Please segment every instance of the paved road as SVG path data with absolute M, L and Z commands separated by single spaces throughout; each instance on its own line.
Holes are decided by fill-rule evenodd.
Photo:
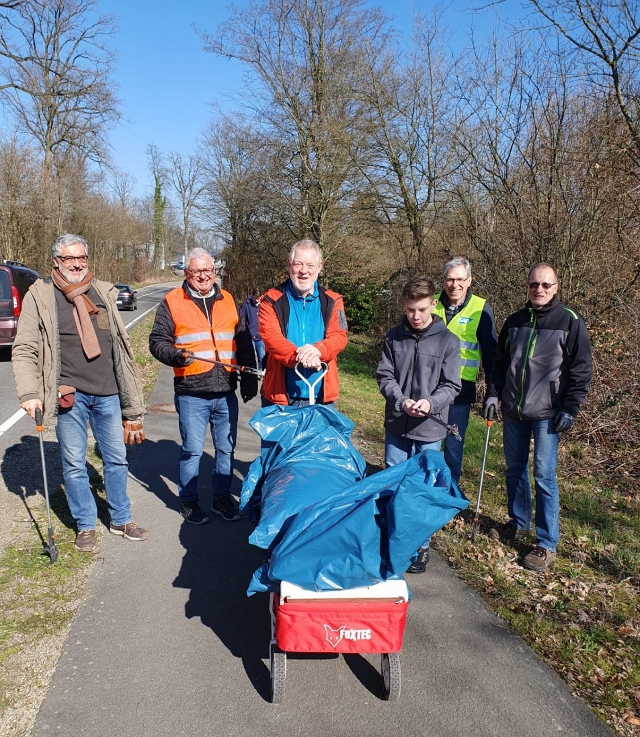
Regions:
M 231 737 L 270 736 L 351 737 L 414 735 L 429 737 L 558 737 L 611 737 L 612 733 L 487 607 L 439 558 L 432 559 L 427 574 L 410 579 L 413 591 L 402 655 L 402 693 L 398 702 L 383 701 L 378 656 L 289 657 L 287 669 L 287 695 L 281 706 L 269 703 L 268 649 L 269 623 L 267 595 L 244 595 L 253 570 L 262 562 L 263 552 L 248 545 L 249 526 L 244 522 L 226 523 L 218 518 L 199 528 L 184 522 L 177 512 L 176 487 L 178 444 L 177 417 L 172 411 L 172 374 L 164 367 L 153 392 L 145 428 L 149 440 L 132 453 L 130 486 L 135 520 L 151 529 L 151 536 L 146 543 L 130 543 L 104 533 L 85 598 L 72 624 L 49 691 L 37 718 L 32 737 L 129 734 L 138 737 L 220 736 Z M 258 451 L 258 440 L 245 422 L 259 406 L 256 400 L 242 407 L 237 454 L 237 485 Z M 212 451 L 209 439 L 201 475 L 201 500 L 208 509 L 210 493 L 205 480 L 210 472 Z

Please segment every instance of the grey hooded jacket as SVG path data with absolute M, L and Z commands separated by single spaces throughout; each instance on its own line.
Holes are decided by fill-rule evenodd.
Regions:
M 446 437 L 446 429 L 429 418 L 414 418 L 405 413 L 401 406 L 408 399 L 427 399 L 431 405 L 431 413 L 440 414 L 445 422 L 448 417 L 448 408 L 461 389 L 460 366 L 460 342 L 439 317 L 434 316 L 432 324 L 424 331 L 415 332 L 405 319 L 387 334 L 383 344 L 381 357 L 377 369 L 377 379 L 380 390 L 386 400 L 385 413 L 385 429 L 394 434 L 425 442 L 434 442 Z

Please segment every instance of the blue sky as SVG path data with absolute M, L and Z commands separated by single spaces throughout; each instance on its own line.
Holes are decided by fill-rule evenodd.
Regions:
M 124 120 L 110 135 L 113 162 L 119 168 L 136 178 L 138 195 L 150 193 L 152 185 L 146 152 L 148 144 L 155 144 L 164 155 L 173 150 L 187 156 L 194 151 L 197 138 L 213 115 L 212 103 L 225 104 L 230 93 L 241 84 L 242 70 L 240 65 L 203 52 L 193 26 L 212 32 L 228 15 L 228 4 L 212 0 L 97 0 L 99 14 L 114 14 L 119 30 L 111 45 L 116 53 L 116 75 Z M 427 13 L 433 4 L 427 0 L 368 0 L 369 4 L 380 6 L 403 32 L 409 32 L 414 9 Z M 450 27 L 463 33 L 473 21 L 480 27 L 491 25 L 490 14 L 473 15 L 469 9 L 475 0 L 452 0 L 446 17 Z M 516 0 L 502 0 L 500 14 L 517 14 L 522 5 Z

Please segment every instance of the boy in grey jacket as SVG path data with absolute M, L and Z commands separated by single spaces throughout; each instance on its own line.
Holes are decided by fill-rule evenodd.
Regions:
M 388 332 L 383 343 L 382 354 L 377 369 L 377 379 L 381 393 L 386 398 L 385 415 L 385 467 L 396 465 L 424 450 L 440 450 L 441 442 L 446 434 L 446 429 L 423 414 L 427 412 L 440 415 L 446 423 L 448 408 L 461 389 L 460 368 L 460 341 L 447 328 L 442 319 L 432 314 L 437 302 L 434 298 L 436 289 L 432 279 L 417 276 L 402 287 L 402 297 L 405 313 L 401 323 Z M 418 553 L 418 557 L 407 570 L 411 573 L 424 573 L 429 557 L 429 540 L 425 540 Z

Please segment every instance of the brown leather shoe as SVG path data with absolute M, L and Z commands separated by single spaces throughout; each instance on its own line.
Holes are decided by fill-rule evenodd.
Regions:
M 556 558 L 556 553 L 537 545 L 532 548 L 530 553 L 524 558 L 523 563 L 524 568 L 537 572 L 543 572 L 553 565 Z
M 109 529 L 110 533 L 124 537 L 124 539 L 134 541 L 143 541 L 147 539 L 149 535 L 148 531 L 140 527 L 135 522 L 131 521 L 121 525 L 115 525 L 111 524 Z
M 78 551 L 85 553 L 89 553 L 94 551 L 96 547 L 96 535 L 95 530 L 82 530 L 77 533 L 74 546 Z

